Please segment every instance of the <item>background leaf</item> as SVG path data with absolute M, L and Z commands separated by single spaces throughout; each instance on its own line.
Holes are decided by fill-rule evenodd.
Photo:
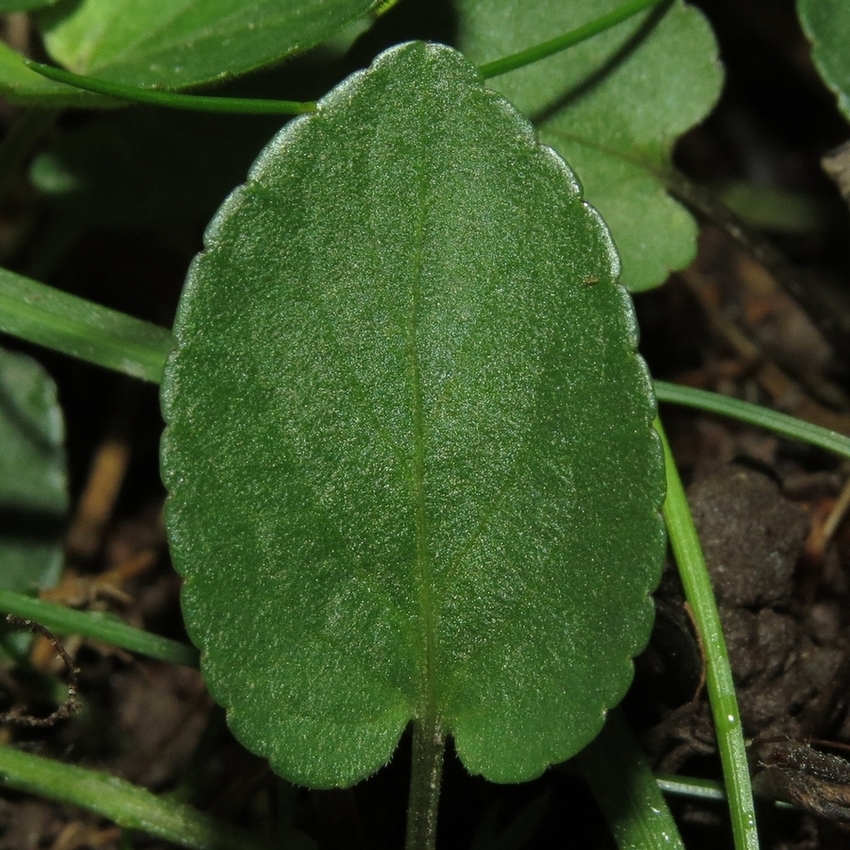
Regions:
M 30 69 L 24 64 L 23 57 L 0 41 L 0 96 L 14 104 L 30 104 L 46 107 L 60 108 L 67 107 L 106 107 L 116 105 L 114 100 L 50 80 Z
M 278 61 L 287 56 L 308 49 L 328 39 L 369 10 L 374 0 L 303 0 L 297 3 L 263 0 L 63 0 L 39 18 L 47 50 L 56 61 L 75 72 L 125 84 L 179 89 L 238 75 Z
M 487 82 L 506 95 L 520 110 L 534 118 L 542 141 L 553 146 L 576 170 L 589 201 L 600 210 L 612 233 L 623 262 L 622 282 L 632 290 L 643 290 L 664 282 L 670 270 L 687 265 L 695 254 L 696 225 L 688 212 L 665 193 L 664 175 L 670 168 L 674 140 L 706 115 L 718 97 L 722 81 L 716 46 L 708 24 L 697 9 L 675 2 L 634 18 L 553 57 Z M 617 7 L 621 0 L 541 0 L 530 14 L 528 5 L 514 0 L 458 0 L 458 47 L 477 65 L 492 61 L 577 27 Z
M 586 745 L 631 681 L 631 657 L 647 640 L 653 611 L 647 594 L 658 578 L 665 542 L 658 509 L 663 491 L 661 456 L 650 424 L 655 406 L 645 368 L 635 353 L 635 323 L 627 293 L 615 283 L 617 259 L 602 221 L 581 200 L 573 175 L 551 151 L 536 144 L 531 127 L 502 97 L 485 89 L 467 60 L 447 47 L 414 43 L 386 51 L 367 72 L 351 77 L 323 100 L 317 113 L 289 124 L 258 159 L 247 184 L 231 196 L 207 231 L 207 249 L 192 266 L 175 325 L 178 347 L 164 375 L 163 475 L 170 492 L 168 523 L 174 564 L 187 578 L 182 601 L 190 636 L 204 652 L 204 675 L 239 738 L 295 782 L 317 786 L 350 785 L 386 763 L 409 719 L 438 718 L 469 770 L 506 783 L 531 778 Z
M 61 540 L 68 503 L 63 421 L 54 383 L 38 363 L 26 356 L 0 349 L 0 518 L 0 589 L 30 593 L 56 584 L 61 572 L 63 557 Z
M 825 82 L 836 93 L 839 109 L 850 120 L 850 6 L 841 0 L 798 0 L 798 13 L 804 30 L 812 45 L 812 58 Z

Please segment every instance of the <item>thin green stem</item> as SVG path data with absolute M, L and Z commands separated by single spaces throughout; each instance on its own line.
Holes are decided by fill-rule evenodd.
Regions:
M 75 74 L 55 67 L 26 59 L 25 64 L 32 70 L 49 79 L 84 90 L 117 98 L 125 101 L 143 103 L 162 107 L 196 111 L 237 114 L 276 114 L 295 115 L 316 111 L 316 102 L 224 97 L 183 94 L 135 87 Z
M 155 383 L 160 381 L 166 357 L 173 346 L 173 337 L 169 330 L 109 309 L 0 268 L 0 330 L 60 352 Z
M 413 726 L 411 781 L 408 806 L 405 850 L 435 850 L 436 841 L 439 799 L 445 747 L 445 740 L 436 718 L 414 721 Z
M 490 79 L 539 61 L 577 44 L 603 32 L 639 13 L 658 4 L 662 0 L 630 0 L 608 13 L 573 30 L 527 49 L 480 66 L 478 70 L 483 79 Z
M 654 848 L 672 850 L 685 850 L 681 836 L 638 742 L 621 712 L 615 709 L 610 711 L 602 732 L 575 759 L 578 768 L 588 783 L 615 839 L 619 848 Z
M 679 570 L 686 597 L 691 609 L 705 657 L 707 688 L 713 716 L 729 805 L 736 850 L 759 850 L 753 798 L 744 740 L 734 684 L 716 602 L 698 536 L 669 444 L 660 421 L 656 419 L 655 426 L 663 444 L 667 478 L 667 494 L 663 510 L 671 544 Z
M 736 419 L 769 430 L 786 437 L 811 444 L 850 458 L 850 438 L 839 433 L 773 410 L 715 393 L 655 380 L 654 385 L 658 401 L 684 405 Z
M 126 650 L 171 663 L 198 668 L 198 651 L 188 645 L 132 627 L 111 616 L 96 612 L 79 611 L 7 590 L 0 590 L 0 611 L 32 620 L 60 634 L 75 634 L 109 643 Z
M 74 805 L 108 818 L 126 829 L 141 831 L 179 846 L 201 850 L 270 850 L 269 845 L 237 827 L 204 814 L 189 806 L 161 796 L 105 773 L 71 765 L 6 746 L 0 746 L 0 783 L 7 787 L 41 796 L 65 804 Z

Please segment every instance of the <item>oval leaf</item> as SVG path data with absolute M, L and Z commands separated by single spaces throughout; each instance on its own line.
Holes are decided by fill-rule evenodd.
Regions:
M 697 228 L 689 213 L 666 194 L 664 176 L 672 167 L 671 156 L 674 141 L 707 114 L 721 93 L 722 75 L 711 29 L 698 9 L 676 2 L 634 18 L 550 58 L 494 79 L 491 83 L 525 113 L 535 117 L 543 141 L 553 146 L 576 169 L 589 201 L 599 209 L 610 229 L 623 260 L 623 283 L 634 291 L 662 284 L 671 270 L 687 265 L 695 256 Z M 590 22 L 620 5 L 623 0 L 538 0 L 531 11 L 528 4 L 514 0 L 458 0 L 458 46 L 477 64 L 493 61 Z
M 202 650 L 210 690 L 227 708 L 236 736 L 295 782 L 316 786 L 349 785 L 386 763 L 410 718 L 437 719 L 469 770 L 499 781 L 522 781 L 576 752 L 600 730 L 606 709 L 622 697 L 631 679 L 631 656 L 645 644 L 653 615 L 648 593 L 658 578 L 665 540 L 658 511 L 663 491 L 662 461 L 651 423 L 655 406 L 645 367 L 635 353 L 635 323 L 628 295 L 615 281 L 618 263 L 607 232 L 562 160 L 536 142 L 531 126 L 498 94 L 485 90 L 473 67 L 451 48 L 414 42 L 391 50 L 329 94 L 314 115 L 293 122 L 272 142 L 208 229 L 206 247 L 191 269 L 174 330 L 179 342 L 164 379 L 163 474 L 171 493 L 167 520 L 176 567 L 187 577 L 182 602 L 190 635 Z
M 304 51 L 332 37 L 348 23 L 367 13 L 375 0 L 301 0 L 297 3 L 272 0 L 136 0 L 130 4 L 125 0 L 65 0 L 41 15 L 40 24 L 48 52 L 55 60 L 75 72 L 125 84 L 176 89 L 231 77 L 275 62 L 294 53 Z

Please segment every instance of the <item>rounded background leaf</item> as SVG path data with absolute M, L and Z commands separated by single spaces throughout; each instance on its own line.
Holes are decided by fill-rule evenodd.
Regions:
M 825 82 L 836 94 L 839 108 L 846 118 L 850 119 L 850 6 L 842 0 L 798 0 L 798 13 L 805 32 L 812 44 L 812 58 Z
M 662 284 L 671 270 L 686 266 L 695 257 L 697 228 L 692 216 L 666 193 L 664 175 L 672 166 L 672 150 L 676 139 L 707 115 L 721 93 L 722 73 L 712 32 L 701 11 L 678 0 L 632 18 L 584 42 L 540 62 L 493 79 L 490 84 L 535 121 L 544 142 L 553 146 L 576 170 L 589 202 L 598 208 L 610 228 L 623 262 L 622 283 L 635 292 Z M 458 47 L 476 63 L 490 62 L 585 24 L 621 5 L 621 0 L 538 0 L 533 5 L 515 0 L 458 0 Z
M 0 515 L 3 519 L 0 534 L 0 588 L 23 593 L 32 593 L 57 585 L 63 564 L 62 538 L 69 498 L 64 443 L 64 424 L 55 384 L 42 367 L 28 356 L 0 349 Z
M 499 94 L 486 90 L 468 60 L 447 47 L 413 42 L 388 51 L 325 97 L 316 113 L 292 122 L 272 142 L 214 220 L 188 278 L 174 330 L 179 344 L 168 364 L 163 387 L 163 475 L 170 492 L 168 524 L 174 562 L 186 579 L 182 600 L 189 633 L 204 654 L 204 673 L 238 737 L 290 780 L 317 787 L 352 784 L 387 762 L 409 720 L 435 716 L 469 770 L 498 781 L 523 781 L 575 753 L 600 730 L 606 709 L 620 699 L 631 680 L 631 658 L 647 640 L 653 612 L 648 593 L 659 577 L 665 541 L 659 511 L 663 490 L 662 458 L 653 429 L 654 401 L 645 367 L 635 353 L 636 329 L 629 296 L 615 281 L 619 265 L 607 231 L 560 157 L 536 142 L 531 126 Z

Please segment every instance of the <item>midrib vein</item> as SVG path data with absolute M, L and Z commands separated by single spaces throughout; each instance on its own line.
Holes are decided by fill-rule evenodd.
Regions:
M 418 583 L 419 610 L 423 633 L 424 653 L 420 675 L 419 711 L 424 713 L 432 722 L 436 722 L 436 697 L 433 686 L 435 638 L 432 581 L 429 558 L 424 476 L 425 466 L 424 423 L 421 367 L 418 346 L 418 326 L 421 306 L 424 251 L 424 226 L 426 199 L 426 189 L 424 171 L 421 163 L 418 168 L 418 218 L 415 239 L 416 253 L 411 291 L 410 322 L 407 341 L 413 396 L 413 439 L 414 443 L 413 482 L 415 509 L 416 539 L 416 579 Z M 420 150 L 426 149 L 424 145 L 420 145 Z

